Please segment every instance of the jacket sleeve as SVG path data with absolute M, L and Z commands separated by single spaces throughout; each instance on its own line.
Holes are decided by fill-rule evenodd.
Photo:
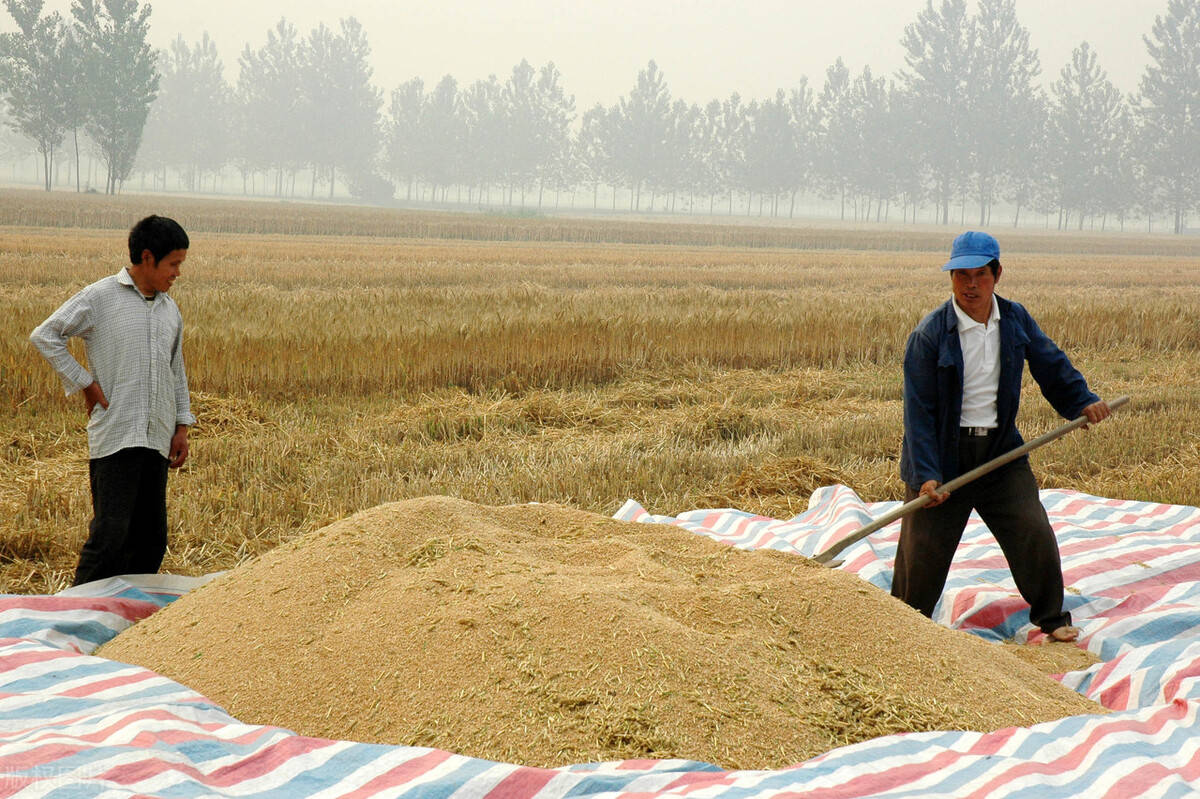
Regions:
M 1028 340 L 1026 356 L 1031 375 L 1037 383 L 1042 394 L 1056 411 L 1067 420 L 1080 416 L 1084 408 L 1100 399 L 1089 387 L 1084 377 L 1072 364 L 1064 352 L 1042 331 L 1033 318 L 1026 313 L 1024 319 Z
M 93 382 L 93 376 L 74 357 L 67 348 L 68 339 L 75 336 L 86 336 L 92 328 L 92 309 L 86 292 L 80 292 L 66 302 L 31 333 L 30 340 L 59 375 L 68 396 L 85 388 Z
M 904 419 L 905 441 L 910 469 L 917 487 L 930 479 L 943 483 L 942 465 L 938 447 L 937 424 L 937 368 L 939 353 L 935 342 L 917 330 L 908 338 L 904 359 Z

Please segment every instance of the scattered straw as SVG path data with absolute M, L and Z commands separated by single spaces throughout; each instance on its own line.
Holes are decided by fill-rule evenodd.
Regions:
M 840 484 L 848 484 L 847 476 L 825 462 L 804 456 L 770 461 L 750 466 L 730 482 L 731 493 L 746 497 L 757 497 L 773 495 L 791 495 L 807 498 L 819 487 Z

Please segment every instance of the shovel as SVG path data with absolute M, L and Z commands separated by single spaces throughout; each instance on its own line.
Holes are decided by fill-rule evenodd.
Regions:
M 991 460 L 939 486 L 939 493 L 951 492 L 1039 447 L 1065 435 L 1088 422 L 1086 416 L 1081 416 L 1068 423 Z M 925 506 L 932 500 L 928 495 L 922 495 L 891 511 L 845 537 L 814 557 L 817 562 L 832 568 L 840 564 L 831 561 L 845 549 L 868 535 Z M 1115 411 L 1130 401 L 1128 396 L 1121 396 L 1108 403 L 1109 410 Z

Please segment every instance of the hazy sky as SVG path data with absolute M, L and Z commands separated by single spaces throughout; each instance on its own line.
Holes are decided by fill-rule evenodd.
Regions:
M 448 73 L 465 85 L 494 73 L 503 81 L 522 57 L 537 67 L 553 60 L 580 112 L 598 101 L 610 106 L 633 86 L 638 72 L 653 58 L 665 75 L 672 95 L 699 104 L 737 92 L 747 98 L 766 97 L 779 88 L 792 88 L 803 75 L 818 92 L 827 69 L 840 55 L 854 75 L 868 64 L 876 74 L 890 75 L 904 66 L 900 40 L 905 26 L 913 22 L 927 0 L 498 0 L 339 0 L 155 0 L 152 4 L 152 44 L 165 47 L 178 32 L 191 43 L 207 30 L 219 46 L 231 83 L 236 77 L 237 57 L 245 43 L 256 49 L 264 43 L 267 32 L 283 15 L 304 34 L 321 22 L 335 28 L 340 17 L 356 16 L 369 33 L 376 84 L 386 93 L 411 77 L 421 77 L 430 87 Z M 1155 16 L 1165 14 L 1168 0 L 1016 0 L 1018 14 L 1042 60 L 1043 80 L 1054 80 L 1080 42 L 1089 41 L 1112 81 L 1124 92 L 1135 91 L 1148 57 L 1142 37 L 1150 33 Z M 68 14 L 70 0 L 47 0 L 46 8 Z M 0 11 L 4 30 L 12 27 L 11 19 Z

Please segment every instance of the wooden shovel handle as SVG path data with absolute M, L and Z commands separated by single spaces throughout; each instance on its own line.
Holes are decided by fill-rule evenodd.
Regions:
M 939 493 L 951 492 L 992 471 L 1088 423 L 1087 416 L 1081 416 L 1056 429 L 1044 434 L 957 477 L 938 487 Z M 857 541 L 920 508 L 932 501 L 928 495 L 922 495 L 878 518 L 835 543 L 814 558 L 818 563 L 827 564 L 842 551 Z M 1121 396 L 1108 403 L 1109 409 L 1115 411 L 1130 401 L 1129 396 Z

